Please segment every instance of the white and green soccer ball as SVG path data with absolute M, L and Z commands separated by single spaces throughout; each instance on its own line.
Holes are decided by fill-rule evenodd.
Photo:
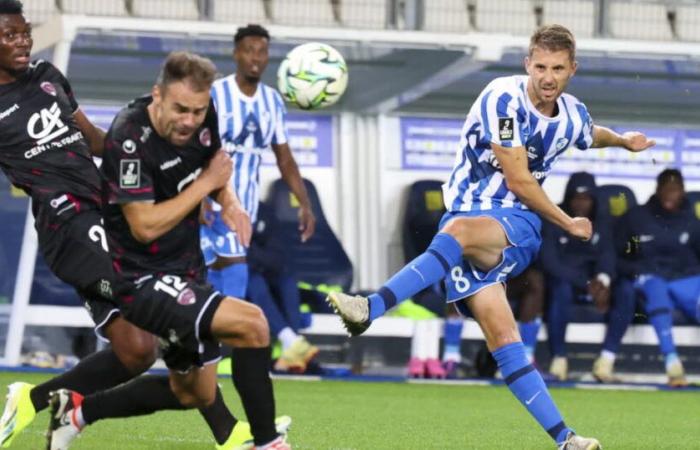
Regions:
M 330 106 L 338 101 L 346 89 L 348 81 L 348 70 L 345 60 L 337 50 L 326 44 L 314 42 L 300 45 L 291 50 L 281 64 L 278 70 L 278 89 L 287 102 L 293 103 L 302 109 L 316 109 Z

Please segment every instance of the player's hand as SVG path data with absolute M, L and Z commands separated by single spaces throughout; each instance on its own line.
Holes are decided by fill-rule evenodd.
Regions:
M 200 223 L 201 224 L 209 226 L 213 223 L 214 219 L 214 215 L 212 206 L 211 202 L 204 198 L 201 203 L 199 219 Z
M 566 231 L 573 236 L 582 240 L 586 241 L 590 239 L 592 234 L 592 225 L 591 221 L 587 218 L 583 217 L 574 217 L 571 224 L 565 231 Z
M 306 242 L 314 234 L 315 230 L 316 219 L 311 208 L 309 207 L 301 207 L 299 211 L 299 230 L 301 233 L 301 242 Z
M 607 312 L 610 306 L 610 289 L 604 285 L 601 281 L 597 279 L 592 279 L 588 284 L 588 292 L 591 296 L 593 300 L 595 306 L 599 312 L 603 313 Z
M 220 149 L 211 159 L 199 178 L 201 179 L 209 185 L 211 191 L 219 189 L 227 185 L 231 177 L 233 170 L 232 162 L 227 153 Z
M 252 226 L 250 217 L 245 210 L 238 206 L 230 205 L 224 206 L 222 205 L 221 219 L 231 230 L 236 232 L 239 242 L 245 246 L 249 248 L 252 235 Z
M 655 145 L 656 143 L 654 139 L 649 139 L 642 133 L 634 131 L 629 132 L 625 132 L 622 136 L 623 142 L 624 147 L 628 150 L 634 152 L 640 152 L 645 150 Z

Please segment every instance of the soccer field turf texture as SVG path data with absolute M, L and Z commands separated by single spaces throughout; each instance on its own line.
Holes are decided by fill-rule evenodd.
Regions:
M 478 386 L 393 383 L 275 380 L 278 413 L 291 415 L 294 421 L 289 440 L 296 449 L 552 449 L 554 444 L 504 386 Z M 605 449 L 700 449 L 700 392 L 597 391 L 570 389 L 553 389 L 552 393 L 568 423 L 583 435 L 599 437 Z M 214 450 L 214 443 L 203 420 L 197 412 L 182 412 L 162 412 L 141 418 L 106 420 L 89 427 L 71 448 L 77 450 L 142 450 Z M 44 449 L 44 434 L 49 416 L 44 410 L 24 433 L 15 440 L 12 449 Z M 15 373 L 1 372 L 2 387 L 16 380 L 38 383 L 47 378 L 44 374 Z M 222 378 L 220 382 L 227 402 L 237 416 L 244 414 L 230 381 Z

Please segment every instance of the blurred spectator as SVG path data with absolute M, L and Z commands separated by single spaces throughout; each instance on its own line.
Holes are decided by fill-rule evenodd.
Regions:
M 535 354 L 538 334 L 541 326 L 545 294 L 545 286 L 544 277 L 539 262 L 536 262 L 515 278 L 508 280 L 506 290 L 508 299 L 513 307 L 518 323 L 519 332 L 528 358 L 531 363 L 535 363 Z
M 620 275 L 634 281 L 634 287 L 643 296 L 646 313 L 658 337 L 661 351 L 665 358 L 665 365 L 669 385 L 675 387 L 687 385 L 683 366 L 676 351 L 672 333 L 672 308 L 678 308 L 691 322 L 698 323 L 698 303 L 700 296 L 700 223 L 686 198 L 682 174 L 677 169 L 667 169 L 658 174 L 656 191 L 646 204 L 631 209 L 619 222 L 619 243 L 628 243 L 623 256 L 619 259 L 618 268 Z

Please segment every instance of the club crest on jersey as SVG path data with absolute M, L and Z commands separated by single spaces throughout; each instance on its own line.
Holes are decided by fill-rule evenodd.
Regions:
M 55 97 L 57 93 L 56 90 L 55 86 L 51 83 L 47 81 L 40 83 L 40 88 L 46 93 L 50 95 Z
M 120 161 L 120 188 L 125 189 L 140 188 L 140 160 L 136 159 L 125 159 Z
M 123 142 L 122 147 L 123 151 L 128 154 L 131 154 L 135 152 L 137 147 L 135 142 L 130 139 L 128 139 Z
M 177 299 L 177 303 L 184 306 L 188 306 L 194 304 L 196 301 L 196 297 L 194 293 L 191 288 L 186 288 L 179 294 Z
M 556 149 L 557 151 L 565 149 L 568 145 L 569 143 L 567 138 L 561 137 L 563 138 L 558 139 L 557 143 L 556 144 Z
M 204 146 L 207 147 L 211 146 L 211 132 L 208 128 L 204 128 L 200 131 L 199 136 L 200 143 Z
M 513 139 L 514 135 L 514 122 L 513 118 L 499 118 L 499 137 L 501 141 L 508 141 Z

